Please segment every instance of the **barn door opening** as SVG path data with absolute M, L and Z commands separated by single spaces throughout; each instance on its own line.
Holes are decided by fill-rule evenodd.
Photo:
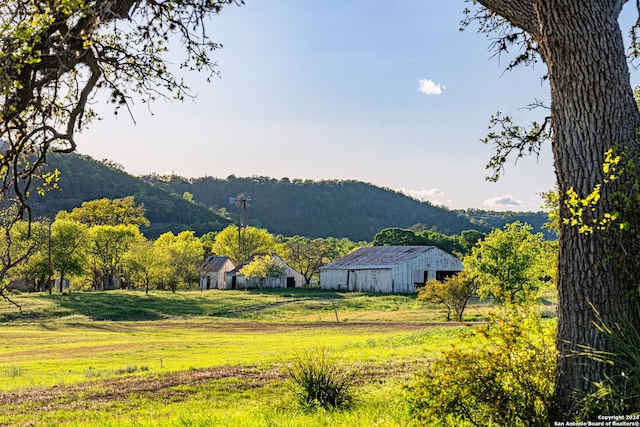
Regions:
M 458 271 L 457 271 L 438 270 L 437 272 L 436 270 L 436 280 L 441 281 L 445 280 L 448 277 L 450 277 L 459 273 L 459 271 Z
M 289 288 L 295 288 L 295 278 L 293 277 L 287 277 L 286 282 L 286 287 Z

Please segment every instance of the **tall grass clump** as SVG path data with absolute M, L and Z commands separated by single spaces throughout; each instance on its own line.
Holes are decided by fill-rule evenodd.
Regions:
M 445 351 L 429 365 L 426 371 L 417 375 L 409 386 L 409 410 L 416 425 L 533 427 L 549 425 L 548 411 L 553 393 L 556 353 L 554 347 L 552 325 L 542 320 L 533 308 L 513 307 L 493 314 L 488 324 L 480 328 L 467 337 L 463 347 L 457 346 Z
M 640 331 L 627 323 L 608 325 L 602 321 L 600 314 L 596 311 L 597 320 L 596 327 L 606 338 L 610 342 L 612 350 L 608 352 L 585 348 L 581 355 L 585 356 L 597 363 L 603 363 L 609 365 L 605 371 L 610 372 L 602 380 L 594 384 L 594 391 L 583 396 L 578 405 L 576 419 L 591 419 L 598 415 L 617 415 L 640 414 Z
M 293 393 L 299 404 L 305 408 L 311 409 L 315 408 L 332 409 L 348 409 L 353 404 L 353 386 L 358 375 L 357 368 L 344 365 L 331 358 L 327 349 L 323 348 L 314 353 L 309 351 L 295 357 L 293 361 L 285 367 L 285 373 L 288 379 L 287 386 Z

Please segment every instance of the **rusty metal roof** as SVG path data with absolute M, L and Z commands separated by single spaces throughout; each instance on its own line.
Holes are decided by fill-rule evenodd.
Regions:
M 420 255 L 437 248 L 434 246 L 375 246 L 373 247 L 363 247 L 335 261 L 320 268 L 320 270 L 324 270 L 337 269 L 341 270 L 350 269 L 389 269 L 401 263 L 412 259 Z
M 219 271 L 224 265 L 227 260 L 229 260 L 229 257 L 223 256 L 217 256 L 213 255 L 208 257 L 202 264 L 200 267 L 200 272 L 210 272 Z

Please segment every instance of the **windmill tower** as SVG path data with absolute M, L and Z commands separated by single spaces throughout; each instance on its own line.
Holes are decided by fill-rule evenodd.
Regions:
M 250 206 L 251 197 L 243 193 L 239 193 L 236 197 L 229 197 L 229 203 L 238 207 L 238 218 L 236 223 L 238 230 L 238 262 L 242 262 L 242 230 L 247 227 L 247 216 L 246 212 L 248 206 Z

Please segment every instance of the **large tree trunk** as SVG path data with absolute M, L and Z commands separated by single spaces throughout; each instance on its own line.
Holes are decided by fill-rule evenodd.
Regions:
M 614 192 L 627 190 L 624 185 L 634 176 L 621 176 L 619 180 L 607 183 L 602 169 L 606 151 L 612 148 L 627 154 L 639 165 L 635 131 L 640 123 L 638 109 L 633 98 L 621 31 L 617 22 L 618 14 L 606 1 L 563 1 L 539 2 L 539 13 L 544 41 L 541 48 L 548 67 L 552 98 L 552 117 L 554 129 L 553 151 L 559 190 L 563 197 L 572 187 L 582 199 L 590 194 L 598 184 L 602 185 L 602 197 L 592 218 L 602 218 L 606 212 L 621 211 L 614 203 Z M 570 410 L 575 400 L 573 393 L 593 390 L 593 382 L 602 380 L 608 366 L 575 356 L 584 346 L 600 350 L 610 349 L 604 337 L 594 326 L 597 311 L 609 326 L 624 320 L 639 328 L 637 301 L 633 298 L 639 282 L 640 266 L 632 248 L 623 249 L 629 244 L 630 234 L 598 231 L 591 233 L 580 232 L 576 226 L 562 225 L 560 232 L 560 250 L 558 268 L 559 313 L 556 343 L 559 351 L 559 360 L 555 395 L 563 413 Z M 627 211 L 623 220 L 630 221 L 633 229 L 638 230 L 638 215 Z M 571 217 L 567 207 L 561 204 L 562 218 Z
M 640 166 L 635 130 L 640 126 L 640 117 L 633 96 L 620 28 L 617 19 L 624 1 L 595 0 L 480 0 L 482 4 L 532 35 L 547 66 L 551 92 L 554 162 L 561 198 L 572 188 L 583 198 L 590 194 L 598 184 L 602 185 L 601 198 L 593 213 L 584 213 L 600 219 L 606 212 L 620 211 L 613 201 L 615 191 L 632 191 L 627 184 L 636 180 L 636 172 L 628 170 L 615 182 L 604 183 L 603 164 L 606 150 L 615 147 Z M 612 367 L 577 355 L 585 349 L 609 350 L 610 346 L 594 326 L 597 309 L 603 322 L 611 325 L 625 321 L 640 330 L 637 294 L 640 272 L 640 263 L 630 240 L 640 228 L 640 207 L 626 212 L 619 222 L 628 221 L 634 233 L 605 232 L 581 233 L 576 226 L 561 224 L 558 269 L 559 312 L 556 343 L 559 353 L 555 397 L 561 413 L 568 414 L 582 393 L 592 390 L 594 382 L 602 380 Z M 571 217 L 568 208 L 561 203 L 562 218 Z

